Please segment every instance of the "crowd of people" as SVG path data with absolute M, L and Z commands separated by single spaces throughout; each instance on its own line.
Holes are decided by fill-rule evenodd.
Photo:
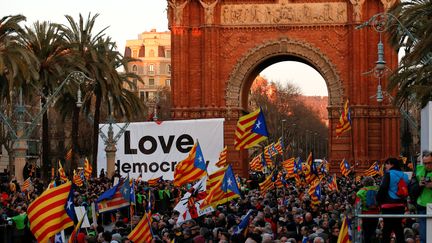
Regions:
M 373 177 L 356 175 L 352 173 L 346 177 L 337 177 L 338 190 L 330 190 L 324 182 L 319 203 L 313 203 L 307 192 L 309 187 L 307 183 L 300 185 L 293 179 L 288 179 L 284 186 L 264 193 L 257 186 L 257 182 L 262 181 L 266 175 L 257 172 L 249 178 L 243 178 L 238 181 L 242 197 L 216 207 L 214 211 L 193 219 L 177 224 L 179 212 L 172 210 L 188 187 L 177 188 L 173 186 L 172 181 L 160 181 L 156 186 L 151 186 L 145 181 L 135 181 L 134 188 L 136 197 L 133 209 L 126 207 L 119 210 L 98 215 L 96 221 L 92 222 L 94 212 L 88 211 L 91 227 L 81 229 L 75 242 L 110 242 L 115 243 L 130 242 L 127 236 L 143 215 L 149 203 L 152 207 L 152 226 L 153 242 L 295 242 L 329 243 L 337 242 L 344 218 L 348 217 L 353 225 L 357 221 L 355 209 L 360 208 L 364 214 L 424 214 L 426 203 L 432 203 L 432 163 L 432 154 L 425 151 L 422 165 L 418 165 L 413 176 L 417 179 L 420 190 L 416 198 L 399 196 L 400 179 L 410 186 L 410 181 L 406 174 L 401 172 L 401 160 L 390 158 L 384 162 L 386 170 L 383 176 L 377 175 Z M 12 178 L 3 178 L 0 190 L 0 242 L 36 242 L 30 231 L 26 211 L 28 205 L 48 187 L 39 178 L 32 178 L 32 191 L 22 192 L 19 184 Z M 366 242 L 425 242 L 425 220 L 410 218 L 382 218 L 362 219 L 362 239 Z M 92 178 L 75 192 L 74 205 L 89 207 L 105 191 L 112 187 L 116 176 L 109 178 L 103 172 L 96 178 Z M 239 233 L 235 230 L 245 216 L 251 209 L 252 215 L 246 228 Z M 369 202 L 369 191 L 375 192 L 376 206 Z M 68 229 L 64 234 L 68 235 L 72 229 Z M 352 231 L 358 230 L 352 226 Z M 357 242 L 353 237 L 351 242 Z

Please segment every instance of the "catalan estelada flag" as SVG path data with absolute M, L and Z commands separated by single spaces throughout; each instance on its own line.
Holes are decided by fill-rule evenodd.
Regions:
M 151 230 L 151 223 L 149 215 L 146 213 L 144 213 L 143 217 L 133 230 L 132 230 L 128 236 L 128 239 L 132 241 L 133 242 L 144 243 L 148 243 L 152 241 L 153 236 Z
M 226 169 L 222 180 L 219 181 L 208 193 L 201 205 L 202 208 L 210 205 L 216 207 L 217 205 L 225 203 L 233 199 L 240 197 L 240 191 L 237 184 L 235 176 L 231 167 L 229 164 Z
M 343 159 L 340 164 L 340 169 L 343 176 L 347 177 L 351 171 L 351 169 L 349 164 L 347 160 L 345 159 Z
M 265 120 L 264 115 L 261 110 L 261 107 L 253 112 L 239 118 L 236 129 L 235 134 L 235 140 L 234 145 L 236 150 L 238 150 L 250 148 L 267 139 L 268 135 L 267 128 Z
M 352 121 L 351 120 L 349 104 L 349 100 L 347 99 L 344 106 L 344 110 L 342 112 L 340 117 L 339 122 L 336 127 L 336 135 L 337 137 L 341 136 L 344 132 L 348 131 L 351 129 L 351 125 Z
M 175 168 L 174 175 L 174 186 L 179 187 L 186 184 L 200 179 L 207 174 L 207 170 L 206 172 L 207 167 L 206 162 L 204 158 L 198 140 L 189 153 L 188 157 L 177 164 Z
M 377 161 L 373 163 L 364 173 L 365 176 L 374 176 L 380 173 L 380 169 Z
M 342 224 L 339 234 L 338 238 L 337 243 L 349 243 L 353 242 L 352 231 L 352 226 L 349 219 L 346 217 L 345 217 Z
M 90 179 L 92 172 L 92 167 L 90 163 L 87 158 L 85 158 L 84 165 L 84 175 L 87 181 Z
M 159 185 L 159 184 L 163 179 L 162 180 L 163 176 L 161 176 L 156 178 L 151 179 L 150 178 L 147 182 L 150 187 L 155 187 Z
M 336 175 L 332 176 L 331 176 L 328 182 L 328 186 L 329 190 L 334 191 L 339 191 L 338 188 L 336 177 Z
M 217 167 L 224 167 L 228 165 L 227 162 L 227 147 L 226 145 L 222 151 L 221 151 L 218 162 L 216 164 Z
M 85 217 L 86 217 L 87 213 L 87 211 L 86 211 L 76 225 L 74 229 L 71 234 L 70 239 L 69 237 L 68 243 L 73 243 L 78 242 L 77 239 L 77 237 L 79 233 L 83 222 Z
M 259 183 L 259 188 L 261 192 L 261 194 L 265 194 L 266 192 L 275 188 L 275 187 L 274 183 L 272 179 L 273 179 L 272 172 L 272 174 L 267 177 L 266 178 L 263 182 Z
M 284 149 L 284 145 L 282 139 L 283 138 L 279 138 L 278 142 L 274 144 L 274 148 L 277 150 L 280 155 L 283 155 Z
M 73 226 L 74 224 L 73 220 L 68 215 L 66 211 L 67 201 L 72 186 L 72 182 L 67 182 L 59 186 L 48 189 L 44 192 L 29 205 L 28 210 L 28 217 L 30 224 L 30 228 L 38 242 L 46 242 L 57 233 L 66 228 Z
M 96 201 L 98 208 L 99 213 L 110 211 L 124 207 L 129 206 L 130 204 L 130 195 L 131 187 L 130 189 L 129 179 L 121 178 L 117 184 L 113 187 L 103 193 Z

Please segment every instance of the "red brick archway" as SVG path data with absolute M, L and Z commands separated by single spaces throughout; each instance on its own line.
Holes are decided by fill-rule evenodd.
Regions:
M 247 172 L 246 152 L 233 151 L 234 130 L 237 119 L 247 107 L 247 96 L 252 82 L 261 71 L 272 64 L 287 60 L 296 60 L 307 64 L 316 69 L 325 79 L 329 95 L 329 159 L 333 162 L 338 162 L 344 158 L 357 162 L 363 168 L 369 165 L 368 161 L 399 155 L 400 146 L 399 137 L 399 111 L 387 101 L 380 104 L 370 97 L 376 94 L 376 78 L 362 74 L 372 69 L 377 58 L 376 49 L 379 37 L 377 33 L 369 29 L 355 30 L 355 26 L 365 21 L 378 12 L 386 11 L 382 2 L 388 4 L 386 0 L 365 1 L 363 5 L 355 4 L 358 0 L 347 1 L 337 0 L 332 1 L 268 0 L 194 0 L 190 1 L 176 0 L 168 0 L 168 15 L 172 37 L 172 64 L 173 118 L 178 119 L 190 119 L 220 117 L 225 117 L 225 142 L 230 150 L 228 158 L 239 171 Z M 343 102 L 346 98 L 350 99 L 353 123 L 353 131 L 336 139 L 334 128 L 337 123 Z M 386 45 L 385 54 L 387 65 L 393 68 L 397 65 L 397 54 Z

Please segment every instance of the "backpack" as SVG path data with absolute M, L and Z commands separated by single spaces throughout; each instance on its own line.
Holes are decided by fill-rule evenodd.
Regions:
M 397 185 L 397 190 L 396 195 L 401 198 L 403 199 L 407 197 L 408 195 L 408 186 L 404 179 L 403 180 L 403 175 L 399 180 L 398 184 Z
M 375 190 L 368 190 L 366 191 L 365 206 L 369 209 L 374 209 L 378 208 L 378 204 L 376 200 L 377 191 Z

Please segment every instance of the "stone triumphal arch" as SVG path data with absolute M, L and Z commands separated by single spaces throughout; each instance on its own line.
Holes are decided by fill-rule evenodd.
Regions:
M 385 11 L 395 1 L 381 0 L 336 0 L 330 1 L 312 0 L 168 0 L 168 12 L 169 24 L 172 34 L 172 74 L 173 108 L 172 112 L 174 119 L 191 119 L 225 117 L 225 143 L 229 149 L 228 158 L 238 170 L 245 172 L 247 168 L 246 153 L 233 150 L 234 132 L 237 120 L 247 108 L 248 93 L 254 78 L 265 68 L 272 64 L 286 60 L 296 60 L 307 64 L 316 69 L 324 78 L 328 87 L 329 99 L 328 113 L 329 119 L 329 157 L 331 161 L 339 161 L 344 158 L 355 162 L 363 168 L 369 165 L 369 161 L 399 155 L 399 111 L 387 101 L 379 103 L 372 96 L 376 95 L 377 81 L 373 76 L 363 74 L 373 68 L 377 59 L 377 44 L 380 36 L 372 29 L 364 28 L 356 31 L 355 27 L 367 20 L 376 13 Z M 344 101 L 349 98 L 352 112 L 353 130 L 337 138 L 335 130 Z M 397 53 L 385 44 L 385 58 L 389 67 L 394 68 L 397 64 Z

